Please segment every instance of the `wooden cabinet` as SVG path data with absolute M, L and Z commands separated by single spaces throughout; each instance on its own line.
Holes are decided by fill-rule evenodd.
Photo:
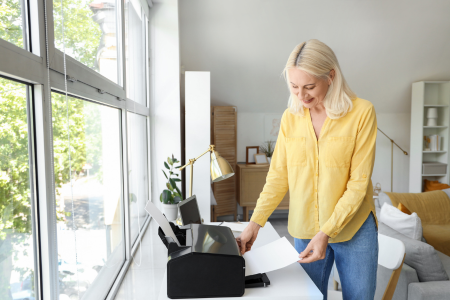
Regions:
M 220 155 L 228 161 L 236 174 L 237 148 L 237 121 L 236 106 L 213 106 L 211 109 L 211 144 L 215 145 L 215 149 L 219 152 Z M 236 201 L 236 176 L 233 176 L 227 179 L 213 184 L 213 192 L 218 205 L 211 206 L 211 217 L 212 221 L 217 221 L 217 216 L 230 215 L 234 215 L 234 219 L 236 219 L 237 208 Z
M 248 212 L 249 210 L 253 210 L 266 182 L 267 174 L 269 170 L 269 166 L 261 166 L 241 164 L 237 164 L 236 169 L 236 181 L 237 185 L 236 190 L 236 197 L 237 201 L 244 211 L 244 221 L 249 221 Z M 285 196 L 281 202 L 276 209 L 289 209 L 289 192 L 287 192 Z

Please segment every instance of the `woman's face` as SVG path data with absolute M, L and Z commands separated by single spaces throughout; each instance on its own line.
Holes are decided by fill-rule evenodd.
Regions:
M 291 92 L 297 96 L 304 106 L 310 109 L 322 102 L 326 95 L 330 83 L 329 80 L 325 80 L 316 78 L 310 75 L 303 71 L 296 68 L 292 68 L 288 70 L 289 74 L 290 83 L 290 88 Z M 333 80 L 334 74 L 334 70 L 331 70 L 330 76 Z

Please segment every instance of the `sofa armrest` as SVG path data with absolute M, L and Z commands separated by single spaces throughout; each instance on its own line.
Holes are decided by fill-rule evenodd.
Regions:
M 392 300 L 409 300 L 408 295 L 408 286 L 412 283 L 420 282 L 419 281 L 416 271 L 413 268 L 406 264 L 403 264 L 399 279 L 394 293 Z M 392 274 L 392 270 L 387 269 L 380 265 L 378 265 L 377 274 L 377 284 L 376 291 L 374 299 L 378 300 L 382 299 L 390 278 Z
M 433 282 L 429 282 L 411 283 L 408 287 L 408 300 L 435 300 L 448 299 L 450 292 L 450 281 L 435 281 Z

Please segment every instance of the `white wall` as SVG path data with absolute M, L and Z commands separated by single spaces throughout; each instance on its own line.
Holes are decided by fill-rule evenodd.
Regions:
M 287 99 L 286 85 L 280 76 L 290 53 L 296 45 L 310 39 L 321 40 L 333 49 L 349 84 L 359 97 L 372 101 L 378 113 L 409 113 L 411 108 L 411 82 L 426 80 L 450 80 L 450 1 L 425 1 L 421 0 L 399 1 L 384 0 L 372 1 L 348 0 L 344 1 L 326 0 L 319 1 L 277 0 L 190 0 L 180 2 L 180 28 L 181 62 L 186 71 L 211 71 L 212 105 L 236 105 L 239 112 L 259 112 L 284 111 Z
M 152 93 L 150 98 L 151 120 L 150 128 L 151 150 L 151 166 L 152 201 L 160 208 L 160 202 L 159 197 L 162 191 L 165 187 L 166 180 L 161 170 L 164 168 L 163 162 L 173 153 L 176 158 L 181 159 L 180 105 L 180 84 L 179 35 L 178 12 L 178 0 L 165 0 L 161 3 L 155 2 L 150 11 L 150 26 L 151 56 L 150 54 L 151 75 L 150 80 Z
M 411 118 L 409 113 L 393 114 L 383 113 L 377 115 L 378 128 L 382 130 L 387 135 L 392 139 L 404 150 L 409 153 L 405 156 L 402 151 L 394 144 L 394 152 L 393 192 L 409 193 L 409 174 L 410 126 Z M 391 181 L 391 141 L 378 130 L 376 144 L 376 156 L 374 168 L 372 176 L 372 180 L 374 187 L 377 182 L 380 182 L 383 191 L 390 191 Z

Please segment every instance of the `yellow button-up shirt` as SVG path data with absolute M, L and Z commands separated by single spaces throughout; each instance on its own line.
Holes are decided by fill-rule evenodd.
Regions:
M 329 243 L 349 241 L 359 229 L 372 211 L 378 225 L 373 198 L 373 189 L 371 178 L 374 162 L 377 131 L 376 113 L 372 102 L 357 97 L 353 102 L 353 109 L 340 119 L 331 119 L 327 117 L 321 129 L 318 141 L 311 120 L 309 109 L 304 107 L 304 117 L 291 114 L 287 108 L 282 117 L 279 133 L 264 187 L 261 193 L 251 219 L 259 225 L 264 226 L 268 218 L 284 197 L 288 189 L 290 194 L 288 230 L 293 237 L 304 239 L 312 239 L 320 230 L 331 237 Z

